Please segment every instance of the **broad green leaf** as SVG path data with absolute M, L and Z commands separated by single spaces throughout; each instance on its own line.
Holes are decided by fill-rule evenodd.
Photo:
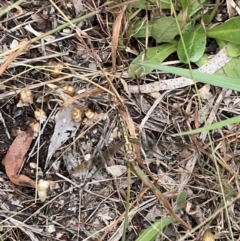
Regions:
M 188 0 L 181 0 L 180 3 L 181 1 L 181 5 L 183 9 L 187 9 L 186 8 L 188 5 L 190 1 Z
M 221 76 L 214 74 L 201 73 L 201 72 L 194 70 L 191 71 L 187 69 L 184 69 L 175 67 L 165 66 L 158 64 L 150 64 L 146 63 L 142 65 L 148 68 L 157 69 L 163 71 L 178 75 L 188 78 L 192 79 L 192 74 L 194 78 L 196 82 L 200 82 L 220 87 L 225 88 L 231 89 L 233 90 L 240 91 L 240 83 L 239 79 L 222 76 Z
M 215 38 L 237 44 L 240 44 L 240 33 L 239 29 L 240 23 L 240 16 L 232 18 L 231 19 L 220 25 L 215 27 L 208 30 L 207 31 L 207 36 L 213 38 Z
M 227 76 L 233 78 L 238 78 L 240 80 L 240 59 L 236 58 L 232 58 L 223 68 L 224 72 L 226 75 Z M 240 85 L 240 81 L 239 82 Z
M 175 36 L 179 34 L 177 24 L 176 22 L 177 20 L 171 17 L 164 17 L 159 19 L 152 25 L 151 32 L 152 37 L 156 40 L 157 43 L 168 42 L 169 42 L 174 39 Z
M 169 0 L 163 0 L 159 1 L 155 0 L 141 0 L 132 4 L 135 8 L 146 9 L 150 9 L 151 5 L 152 5 L 155 4 L 153 5 L 159 4 L 160 8 L 163 9 L 170 9 L 171 7 L 171 1 Z
M 171 217 L 165 217 L 167 218 L 163 218 L 157 221 L 144 231 L 140 235 L 136 240 L 137 241 L 150 241 L 154 240 L 159 233 L 160 232 L 162 231 L 164 227 L 168 226 L 170 224 L 175 223 L 175 220 Z
M 217 12 L 219 8 L 220 2 L 220 0 L 216 0 L 214 6 L 214 7 L 211 11 L 210 13 L 209 11 L 206 7 L 206 12 L 204 13 L 203 18 L 202 17 L 204 23 L 207 25 L 209 24 L 216 15 Z
M 0 232 L 4 231 L 3 230 L 3 227 L 0 226 Z
M 188 62 L 187 57 L 184 50 L 183 42 L 184 41 L 184 43 L 186 47 L 188 57 L 191 62 L 195 62 L 199 60 L 203 55 L 205 50 L 206 42 L 206 35 L 204 30 L 202 26 L 197 26 L 193 31 L 187 32 L 187 31 L 182 34 L 183 40 L 181 39 L 178 43 L 177 49 L 177 53 L 179 58 L 183 63 L 187 63 Z
M 178 196 L 176 202 L 177 206 L 181 206 L 186 202 L 187 196 L 187 192 L 186 191 L 182 191 Z
M 217 44 L 221 50 L 224 46 L 228 45 L 227 44 L 227 41 L 222 40 L 218 39 L 216 39 L 214 40 L 218 43 Z
M 206 23 L 206 25 L 210 23 L 212 21 L 212 17 L 208 14 L 205 14 L 203 17 L 203 21 L 205 25 Z
M 231 57 L 236 57 L 240 56 L 240 44 L 236 44 L 232 43 L 229 42 L 227 45 L 227 55 Z
M 138 77 L 143 76 L 151 72 L 154 68 L 150 67 L 144 67 L 139 65 L 139 64 L 146 63 L 160 63 L 166 59 L 169 55 L 175 51 L 176 51 L 176 43 L 168 43 L 156 47 L 150 48 L 145 52 L 145 51 L 141 53 L 132 62 L 129 67 L 129 76 L 132 77 Z
M 149 21 L 148 23 L 145 21 L 139 21 L 132 25 L 129 32 L 129 36 L 132 37 L 139 38 L 150 37 L 151 35 L 151 29 L 154 23 L 154 21 Z M 146 31 L 147 29 L 147 25 L 148 27 L 148 31 Z M 146 35 L 147 34 L 149 35 Z
M 196 62 L 194 63 L 199 67 L 200 67 L 207 63 L 209 60 L 209 58 L 207 54 L 205 54 Z
M 230 118 L 223 121 L 218 122 L 210 125 L 204 126 L 204 127 L 189 131 L 176 134 L 172 135 L 175 136 L 179 136 L 195 134 L 204 132 L 209 131 L 216 129 L 222 128 L 224 126 L 233 125 L 231 124 L 239 123 L 240 121 L 240 116 L 235 116 L 237 117 Z
M 190 21 L 186 23 L 182 31 L 182 35 L 184 32 L 190 32 L 194 31 L 195 27 L 195 21 Z
M 180 14 L 187 9 L 187 15 L 188 19 L 192 16 L 198 11 L 202 9 L 203 9 L 203 5 L 201 5 L 207 1 L 205 0 L 198 1 L 186 0 L 181 0 L 181 4 L 183 9 L 181 13 Z

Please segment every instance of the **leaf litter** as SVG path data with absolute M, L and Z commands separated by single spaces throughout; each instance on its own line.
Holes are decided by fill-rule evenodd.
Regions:
M 49 164 L 49 162 L 52 156 L 56 151 L 58 149 L 70 138 L 75 137 L 77 131 L 80 126 L 80 122 L 75 122 L 72 118 L 72 113 L 75 107 L 72 105 L 62 109 L 58 114 L 56 120 L 54 131 L 54 132 L 51 138 L 50 143 L 48 150 L 47 160 L 46 161 L 45 167 L 46 169 Z

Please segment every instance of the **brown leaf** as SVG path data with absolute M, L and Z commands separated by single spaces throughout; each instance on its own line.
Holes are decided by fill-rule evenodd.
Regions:
M 124 13 L 127 7 L 127 6 L 128 5 L 124 6 L 120 13 L 117 17 L 114 24 L 113 25 L 112 42 L 111 52 L 112 54 L 112 63 L 113 71 L 116 71 L 116 61 L 117 57 L 116 55 L 118 46 L 120 31 L 122 25 L 122 21 L 124 17 Z
M 25 154 L 26 154 L 31 144 L 33 137 L 34 133 L 32 129 L 28 127 L 28 130 L 23 132 L 23 131 L 19 133 L 10 147 L 4 159 L 4 162 L 6 173 L 11 182 L 17 185 L 24 186 L 29 186 L 35 188 L 36 184 L 35 181 L 24 175 L 18 175 L 18 171 L 21 167 L 24 161 Z
M 83 1 L 81 0 L 72 0 L 73 6 L 75 8 L 75 12 L 78 17 L 82 12 L 84 10 Z

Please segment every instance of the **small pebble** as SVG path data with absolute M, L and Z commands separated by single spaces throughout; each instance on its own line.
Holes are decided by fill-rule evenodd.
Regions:
M 37 168 L 37 164 L 33 162 L 30 162 L 29 165 L 31 169 L 36 169 Z

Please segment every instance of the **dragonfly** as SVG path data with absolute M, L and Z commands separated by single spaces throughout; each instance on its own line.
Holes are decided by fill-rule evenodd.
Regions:
M 131 165 L 134 167 L 135 167 L 136 163 L 135 162 L 135 156 L 133 144 L 130 141 L 126 126 L 124 121 L 118 109 L 116 109 L 116 112 L 118 116 L 122 134 L 122 136 L 124 140 L 124 146 L 125 154 L 127 165 L 128 172 L 127 173 L 128 186 L 127 188 L 126 207 L 124 223 L 122 238 L 122 241 L 125 241 L 126 237 L 126 233 L 128 222 L 128 217 L 130 206 L 130 193 L 131 189 L 130 185 L 131 181 Z M 133 168 L 136 170 L 134 170 L 137 174 L 136 169 L 136 168 Z
M 98 167 L 105 161 L 110 159 L 111 157 L 115 155 L 118 150 L 124 146 L 124 150 L 126 154 L 129 163 L 133 161 L 131 160 L 135 158 L 135 152 L 133 146 L 133 144 L 135 144 L 153 152 L 158 155 L 163 157 L 163 154 L 160 153 L 154 150 L 154 146 L 166 149 L 193 149 L 193 147 L 187 144 L 183 143 L 167 141 L 154 141 L 149 138 L 147 140 L 151 145 L 151 147 L 146 144 L 145 144 L 138 139 L 129 137 L 129 135 L 126 128 L 125 123 L 121 115 L 118 110 L 116 112 L 119 120 L 121 133 L 123 139 L 116 143 L 107 147 L 105 151 L 101 151 L 101 155 L 97 155 L 91 159 L 83 162 L 75 167 L 73 169 L 71 173 L 76 174 L 82 171 L 90 168 L 94 165 Z M 148 171 L 148 175 L 153 179 L 151 173 L 144 167 L 143 167 L 147 173 Z
M 127 129 L 125 122 L 123 118 L 118 109 L 116 109 L 116 113 L 119 120 L 119 125 L 121 133 L 123 139 L 119 142 L 111 146 L 105 151 L 93 158 L 90 162 L 86 161 L 77 166 L 73 169 L 72 173 L 75 174 L 84 169 L 93 165 L 97 166 L 105 160 L 109 159 L 113 155 L 123 146 L 125 154 L 125 159 L 127 166 L 127 176 L 129 184 L 127 190 L 126 209 L 124 223 L 124 232 L 121 239 L 125 241 L 126 229 L 128 222 L 128 217 L 130 194 L 130 185 L 131 173 L 132 173 L 142 180 L 145 185 L 150 188 L 155 195 L 172 217 L 176 219 L 180 223 L 187 229 L 190 229 L 189 225 L 184 221 L 176 215 L 168 201 L 165 197 L 160 191 L 158 187 L 152 182 L 150 180 L 145 174 L 136 162 L 135 157 L 135 152 L 133 144 L 141 144 L 139 140 L 134 139 L 130 138 Z M 181 143 L 174 143 L 170 142 L 171 145 L 175 145 L 181 148 L 194 149 L 189 145 Z M 141 167 L 143 167 L 145 171 L 147 171 L 151 178 L 152 175 L 144 165 L 140 163 Z M 153 178 L 150 179 L 154 180 Z
M 162 204 L 173 218 L 180 223 L 187 229 L 191 229 L 191 227 L 174 212 L 167 199 L 155 185 L 155 184 L 150 181 L 150 180 L 139 167 L 136 163 L 134 155 L 134 149 L 132 144 L 130 141 L 126 126 L 124 121 L 119 111 L 118 114 L 123 137 L 125 142 L 124 147 L 126 154 L 126 158 L 128 169 L 128 175 L 127 173 L 128 179 L 127 197 L 126 204 L 127 202 L 126 208 L 123 233 L 122 240 L 123 241 L 125 241 L 126 231 L 128 223 L 129 202 L 130 200 L 130 186 L 131 170 L 137 175 L 146 186 L 150 188 L 150 189 L 155 195 Z

